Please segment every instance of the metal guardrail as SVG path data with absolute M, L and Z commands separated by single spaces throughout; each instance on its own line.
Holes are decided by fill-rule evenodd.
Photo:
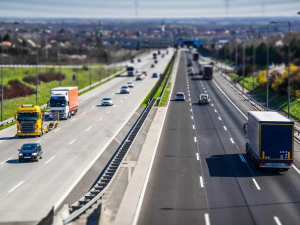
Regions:
M 157 99 L 152 99 L 148 105 L 145 108 L 123 141 L 110 160 L 104 169 L 100 176 L 100 178 L 96 185 L 83 197 L 71 206 L 71 214 L 68 218 L 64 219 L 64 224 L 67 224 L 77 219 L 94 204 L 99 200 L 101 200 L 101 198 L 109 187 L 116 175 L 133 142 L 138 134 L 146 119 L 154 105 Z

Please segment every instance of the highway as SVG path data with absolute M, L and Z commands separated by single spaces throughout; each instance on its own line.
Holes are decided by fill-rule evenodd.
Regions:
M 286 172 L 267 170 L 257 170 L 245 153 L 245 135 L 242 130 L 243 124 L 247 122 L 247 112 L 254 109 L 233 92 L 220 75 L 215 71 L 213 80 L 203 80 L 198 76 L 187 76 L 187 59 L 190 55 L 182 51 L 174 88 L 171 99 L 177 91 L 183 91 L 186 95 L 186 101 L 178 102 L 171 100 L 169 104 L 164 126 L 162 132 L 137 224 L 203 224 L 207 225 L 222 224 L 272 224 L 277 225 L 298 224 L 300 219 L 299 211 L 300 207 L 300 167 L 299 156 L 300 146 L 295 142 L 295 154 L 294 167 Z M 208 93 L 212 103 L 208 106 L 198 106 L 197 97 L 202 93 Z M 196 62 L 194 67 L 198 73 Z
M 162 73 L 172 55 L 172 51 L 168 51 L 171 52 L 163 58 L 158 58 L 159 62 L 154 69 L 149 66 L 154 63 L 151 54 L 138 65 L 142 71 L 148 71 L 148 76 L 142 81 L 135 81 L 135 77 L 120 76 L 80 96 L 79 97 L 79 110 L 77 115 L 66 121 L 60 121 L 59 127 L 42 137 L 19 139 L 16 136 L 16 126 L 0 131 L 0 180 L 1 184 L 0 189 L 0 223 L 38 221 L 48 213 L 52 206 L 58 207 L 63 200 L 86 172 L 92 165 L 95 160 L 100 157 L 111 141 L 118 143 L 123 140 L 116 140 L 115 137 L 131 116 L 136 110 L 157 81 L 157 78 L 151 78 L 152 72 Z M 18 163 L 18 150 L 23 144 L 29 142 L 39 142 L 44 150 L 43 158 L 38 163 L 34 162 Z M 135 85 L 130 94 L 119 94 L 120 87 L 129 81 L 133 81 Z M 103 107 L 100 105 L 102 97 L 112 97 L 114 101 L 114 105 L 110 107 Z

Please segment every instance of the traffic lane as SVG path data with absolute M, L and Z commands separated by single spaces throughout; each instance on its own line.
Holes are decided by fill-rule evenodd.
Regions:
M 158 148 L 146 191 L 139 219 L 138 224 L 176 224 L 189 223 L 202 220 L 201 216 L 198 214 L 197 209 L 206 207 L 205 193 L 200 183 L 200 167 L 196 157 L 197 149 L 197 145 L 194 140 L 195 132 L 192 127 L 193 123 L 191 117 L 189 102 L 180 102 L 170 101 L 169 106 Z M 181 53 L 181 58 L 176 81 L 174 87 L 174 93 L 185 89 L 186 84 L 185 67 L 183 58 Z
M 89 111 L 93 109 L 91 108 L 101 104 L 101 100 L 102 98 L 98 95 L 106 96 L 106 95 L 110 96 L 117 91 L 118 91 L 122 84 L 126 84 L 128 81 L 132 81 L 134 79 L 131 77 L 123 77 L 110 81 L 108 85 L 104 84 L 104 87 L 99 90 L 95 89 L 79 97 L 79 102 L 81 102 L 79 106 L 79 111 L 77 116 L 71 119 L 71 121 L 75 119 L 76 120 L 81 113 L 85 113 Z M 4 142 L 0 143 L 1 147 L 5 150 L 0 153 L 0 159 L 6 160 L 12 157 L 11 149 L 14 145 L 16 150 L 21 147 L 23 143 L 28 143 L 29 140 L 35 142 L 37 138 L 23 139 L 19 139 L 16 137 L 9 139 Z M 149 82 L 151 83 L 144 84 L 147 79 L 143 82 L 139 82 L 138 86 L 143 86 L 147 87 L 148 85 L 152 85 L 157 81 L 155 79 Z M 62 129 L 67 122 L 68 124 L 70 120 L 67 121 L 60 121 L 60 124 L 58 128 L 54 130 L 54 132 L 58 129 Z M 156 69 L 162 71 L 165 64 L 168 59 L 165 59 L 165 63 L 161 63 Z M 15 129 L 8 131 L 11 133 L 13 132 L 15 136 Z M 74 123 L 76 123 L 77 127 L 79 123 L 78 120 Z M 13 156 L 17 155 L 16 152 Z M 117 95 L 113 97 L 118 97 Z M 38 139 L 43 139 L 42 137 Z M 13 144 L 10 142 L 13 141 Z M 17 145 L 16 147 L 16 143 L 18 143 Z
M 147 90 L 143 89 L 141 90 L 144 90 L 145 94 L 144 92 L 145 96 L 148 92 Z M 79 139 L 77 142 L 76 140 L 76 144 L 77 146 L 80 141 Z M 97 142 L 99 139 L 99 137 L 97 137 Z M 139 102 L 135 103 L 139 105 Z M 122 114 L 124 115 L 124 111 Z M 151 87 L 148 88 L 151 89 Z M 75 154 L 74 151 L 73 154 Z M 140 96 L 139 94 L 138 96 Z M 140 100 L 142 100 L 141 98 Z M 136 102 L 135 100 L 134 102 Z M 54 183 L 56 183 L 55 181 Z M 149 86 L 149 85 L 148 84 L 148 86 Z M 46 137 L 47 137 L 47 136 L 46 135 Z M 49 137 L 50 137 L 50 136 L 49 135 Z M 76 163 L 75 162 L 75 164 L 76 164 Z M 83 164 L 84 164 L 84 163 L 83 162 Z M 54 164 L 53 163 L 53 165 L 54 165 Z M 55 171 L 55 168 L 54 169 Z
M 254 200 L 253 195 L 249 194 L 249 191 L 245 191 L 245 196 L 249 204 L 271 204 L 286 203 L 299 200 L 299 196 L 297 193 L 297 188 L 299 185 L 299 174 L 293 173 L 285 174 L 284 179 L 281 175 L 283 174 L 276 171 L 267 171 L 269 170 L 261 171 L 257 171 L 254 167 L 252 162 L 245 157 L 246 161 L 249 165 L 250 170 L 252 170 L 256 180 L 262 190 L 265 190 L 258 200 L 252 201 Z M 226 104 L 219 104 L 213 103 L 218 107 L 224 107 L 219 111 L 222 115 L 225 124 L 231 123 L 238 123 L 237 117 L 232 117 L 230 120 L 230 113 L 225 113 L 231 109 L 226 108 Z M 243 137 L 243 133 L 241 129 L 228 129 L 230 133 L 231 133 L 235 140 L 243 140 L 242 143 L 237 143 L 243 148 L 245 141 L 241 138 L 237 138 L 236 135 L 241 134 Z M 289 213 L 284 209 L 284 213 L 280 212 L 275 213 L 281 218 L 286 217 L 286 213 Z M 242 184 L 241 182 L 242 189 L 248 188 L 248 183 Z M 222 99 L 222 96 L 217 96 L 217 99 Z M 255 216 L 255 220 L 260 220 L 260 218 Z M 207 82 L 207 83 L 209 87 L 210 82 Z M 227 115 L 229 118 L 224 119 Z M 242 121 L 241 124 L 245 123 L 245 121 Z M 292 174 L 297 175 L 291 177 Z M 272 209 L 264 209 L 269 211 Z M 210 90 L 209 93 L 214 92 Z M 240 116 L 241 120 L 244 119 Z

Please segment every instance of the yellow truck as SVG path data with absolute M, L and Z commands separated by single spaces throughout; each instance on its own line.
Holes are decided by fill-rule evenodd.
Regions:
M 59 122 L 59 117 L 58 112 L 42 112 L 39 106 L 29 104 L 31 105 L 22 105 L 19 107 L 17 115 L 15 115 L 15 120 L 17 120 L 17 133 L 18 137 L 41 136 L 51 130 L 57 127 L 57 126 Z

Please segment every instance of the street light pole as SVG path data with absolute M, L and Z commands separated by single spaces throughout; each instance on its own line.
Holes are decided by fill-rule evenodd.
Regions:
M 59 73 L 60 81 L 60 88 L 62 86 L 61 75 L 61 67 L 60 52 L 60 34 L 58 31 L 58 40 L 57 44 L 58 54 L 58 61 L 60 68 L 60 75 Z
M 4 92 L 3 88 L 4 90 L 3 83 L 4 77 L 3 72 L 4 74 L 3 67 L 3 32 L 1 32 L 1 121 L 3 121 L 3 108 Z M 3 22 L 1 23 L 2 25 L 2 30 L 4 30 Z
M 290 76 L 291 78 L 290 73 L 290 43 L 289 41 L 288 48 L 288 119 L 290 116 Z M 288 33 L 290 37 L 291 23 L 290 21 L 278 21 L 280 22 L 274 21 L 269 22 L 272 24 L 277 24 L 281 23 L 288 24 Z M 298 12 L 298 16 L 300 13 L 300 12 Z
M 254 90 L 255 86 L 254 88 L 255 84 L 254 86 L 254 80 L 255 66 L 255 47 L 253 42 L 253 98 L 254 96 Z
M 245 88 L 244 84 L 245 70 L 245 39 L 243 42 L 243 94 L 244 92 L 244 88 Z
M 269 107 L 268 108 L 269 104 L 269 77 L 268 73 L 269 69 L 269 51 L 268 36 L 268 30 L 266 31 L 266 35 L 267 51 L 267 67 L 266 71 L 267 81 L 267 94 L 266 105 L 268 109 Z
M 36 42 L 36 105 L 38 105 L 38 52 L 37 37 L 37 30 L 35 34 L 36 36 L 35 40 Z
M 235 51 L 235 66 L 236 64 L 235 69 L 235 74 L 236 72 L 235 77 L 235 87 L 237 83 L 237 40 L 236 38 Z

